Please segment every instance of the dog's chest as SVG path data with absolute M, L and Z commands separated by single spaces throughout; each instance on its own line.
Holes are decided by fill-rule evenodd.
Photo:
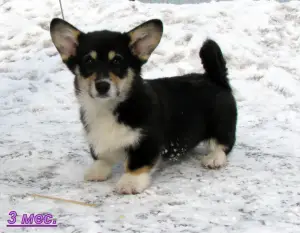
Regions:
M 106 106 L 98 106 L 93 103 L 93 100 L 85 100 L 83 103 L 81 100 L 81 112 L 82 122 L 85 126 L 87 139 L 89 143 L 93 148 L 98 157 L 103 153 L 114 151 L 134 145 L 138 142 L 141 134 L 139 129 L 133 129 L 130 127 L 117 121 L 116 117 L 111 110 L 106 108 Z

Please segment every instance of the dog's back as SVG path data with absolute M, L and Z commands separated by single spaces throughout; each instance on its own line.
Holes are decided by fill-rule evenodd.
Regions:
M 176 77 L 148 80 L 148 84 L 152 87 L 159 99 L 159 104 L 162 111 L 160 116 L 161 122 L 159 131 L 164 134 L 164 148 L 161 153 L 167 157 L 179 156 L 196 146 L 201 141 L 210 139 L 214 139 L 215 144 L 222 145 L 226 153 L 229 153 L 235 142 L 235 132 L 237 113 L 235 102 L 227 76 L 227 71 L 226 64 L 219 46 L 213 40 L 206 40 L 199 52 L 205 72 L 204 74 L 190 74 Z

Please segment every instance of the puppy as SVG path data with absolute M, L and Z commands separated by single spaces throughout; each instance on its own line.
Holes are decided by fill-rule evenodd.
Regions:
M 94 162 L 85 175 L 85 179 L 91 181 L 104 181 L 110 177 L 113 165 L 125 158 L 125 172 L 116 185 L 116 190 L 122 194 L 134 194 L 143 192 L 150 184 L 151 173 L 161 158 L 180 157 L 203 141 L 209 141 L 209 154 L 203 157 L 202 165 L 209 168 L 218 168 L 226 164 L 226 156 L 232 149 L 235 143 L 237 112 L 236 103 L 227 76 L 227 68 L 221 50 L 215 41 L 207 39 L 202 46 L 199 53 L 205 71 L 203 75 L 194 73 L 175 77 L 168 77 L 150 80 L 143 80 L 141 76 L 141 69 L 160 42 L 163 32 L 163 24 L 159 19 L 153 19 L 145 22 L 127 32 L 120 32 L 105 30 L 85 33 L 69 23 L 61 19 L 56 18 L 51 21 L 50 28 L 51 38 L 63 61 L 68 68 L 75 76 L 74 81 L 75 93 L 80 106 L 80 117 Z

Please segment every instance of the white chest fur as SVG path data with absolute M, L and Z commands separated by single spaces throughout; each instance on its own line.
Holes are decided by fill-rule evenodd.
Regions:
M 141 134 L 140 129 L 134 129 L 124 124 L 118 122 L 112 111 L 112 103 L 107 102 L 92 98 L 86 93 L 81 93 L 78 97 L 79 102 L 84 111 L 84 120 L 87 125 L 87 129 L 86 134 L 89 144 L 93 146 L 94 151 L 99 158 L 104 157 L 113 152 L 135 144 L 139 141 Z

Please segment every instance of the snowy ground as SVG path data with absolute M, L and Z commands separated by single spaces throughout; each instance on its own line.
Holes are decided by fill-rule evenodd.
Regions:
M 121 196 L 113 192 L 114 186 L 121 173 L 121 168 L 117 165 L 113 179 L 102 183 L 83 182 L 83 173 L 91 161 L 79 122 L 77 106 L 73 92 L 72 75 L 62 63 L 50 39 L 49 24 L 52 17 L 60 17 L 58 0 L 17 0 L 9 1 L 1 0 L 0 5 L 0 73 L 1 77 L 0 94 L 0 159 L 0 232 L 106 232 L 148 232 L 267 233 L 300 233 L 300 48 L 300 2 L 296 1 L 283 4 L 271 1 L 240 1 L 190 5 L 146 4 L 117 0 L 91 0 L 87 1 L 73 0 L 63 0 L 66 19 L 84 31 L 101 29 L 128 30 L 145 20 L 152 18 L 161 18 L 165 26 L 164 38 L 144 69 L 144 78 L 151 78 L 203 70 L 198 55 L 199 47 L 207 36 L 217 40 L 227 58 L 231 81 L 238 101 L 239 113 L 237 144 L 230 157 L 228 167 L 217 171 L 212 171 L 202 168 L 198 159 L 201 148 L 184 161 L 170 164 L 157 172 L 152 185 L 145 193 L 134 196 Z M 57 218 L 58 227 L 54 229 L 16 229 L 6 228 L 8 213 L 13 209 L 19 214 L 49 212 Z M 93 203 L 98 207 L 90 207 L 30 197 L 34 193 Z

